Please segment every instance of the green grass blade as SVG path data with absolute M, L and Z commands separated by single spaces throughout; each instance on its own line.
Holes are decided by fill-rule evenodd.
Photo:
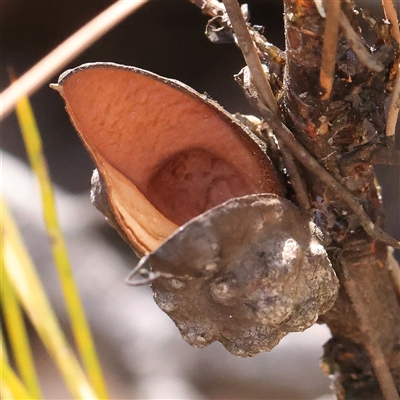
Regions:
M 21 236 L 15 223 L 4 202 L 1 207 L 3 238 L 3 257 L 4 269 L 18 297 L 20 302 L 46 348 L 54 359 L 63 376 L 67 386 L 75 398 L 88 400 L 97 398 L 66 339 L 59 325 L 31 259 L 23 243 Z
M 5 323 L 7 330 L 11 348 L 18 370 L 22 380 L 30 393 L 37 399 L 42 397 L 30 346 L 27 332 L 21 309 L 16 296 L 7 276 L 3 271 L 4 266 L 2 261 L 2 280 L 0 288 L 1 301 Z
M 90 380 L 96 392 L 100 398 L 104 399 L 108 398 L 105 383 L 91 333 L 86 319 L 77 288 L 74 281 L 65 243 L 59 226 L 52 187 L 42 149 L 41 139 L 31 107 L 28 99 L 25 97 L 18 102 L 16 110 L 23 137 L 32 168 L 38 179 L 41 189 L 44 218 L 48 234 L 49 235 L 56 267 L 58 272 L 73 333 L 80 356 L 84 364 Z

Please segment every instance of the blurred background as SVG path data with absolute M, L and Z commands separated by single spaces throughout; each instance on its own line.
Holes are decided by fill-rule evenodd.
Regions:
M 329 381 L 318 368 L 323 343 L 330 337 L 326 326 L 315 326 L 304 333 L 288 335 L 273 352 L 248 359 L 240 359 L 230 355 L 218 342 L 205 349 L 193 349 L 182 340 L 176 327 L 155 305 L 149 288 L 131 288 L 124 284 L 124 277 L 136 262 L 135 255 L 89 203 L 90 178 L 94 165 L 77 136 L 64 109 L 64 103 L 58 94 L 45 85 L 31 97 L 32 103 L 44 144 L 44 149 L 52 178 L 56 185 L 59 210 L 77 280 L 96 340 L 112 398 L 137 399 L 314 399 L 329 394 Z M 200 92 L 206 92 L 230 112 L 253 113 L 232 77 L 245 65 L 240 53 L 234 45 L 215 45 L 210 43 L 204 34 L 207 17 L 201 14 L 200 10 L 186 0 L 151 0 L 74 60 L 65 70 L 87 62 L 108 61 L 144 68 L 163 76 L 180 80 Z M 7 67 L 13 67 L 17 75 L 21 75 L 71 34 L 113 2 L 103 0 L 1 0 L 0 18 L 1 90 L 8 86 Z M 26 155 L 15 116 L 10 114 L 2 123 L 1 132 L 3 192 L 14 212 L 62 322 L 67 322 L 41 216 L 38 190 L 27 166 Z M 284 49 L 282 1 L 277 0 L 248 0 L 252 23 L 265 26 L 265 34 L 269 41 Z M 386 228 L 391 235 L 400 238 L 400 184 L 397 170 L 392 167 L 378 167 L 378 179 L 383 189 L 384 205 L 388 216 Z M 68 395 L 53 365 L 39 342 L 32 333 L 36 351 L 35 355 L 47 399 L 66 399 Z M 368 7 L 375 6 L 379 12 L 380 2 L 366 1 Z M 57 82 L 58 74 L 48 82 Z

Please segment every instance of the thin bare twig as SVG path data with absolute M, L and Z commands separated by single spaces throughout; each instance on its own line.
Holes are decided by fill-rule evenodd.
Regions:
M 339 22 L 345 36 L 348 42 L 352 49 L 358 57 L 363 64 L 372 70 L 378 72 L 383 71 L 384 67 L 380 61 L 375 59 L 368 51 L 360 37 L 351 25 L 349 21 L 343 11 L 340 11 L 340 17 Z
M 14 83 L 4 90 L 0 95 L 0 121 L 13 110 L 17 102 L 22 96 L 31 94 L 44 84 L 55 74 L 60 71 L 74 58 L 121 21 L 148 1 L 148 0 L 119 0 L 112 5 L 72 35 L 60 45 L 40 61 Z
M 296 195 L 296 199 L 298 203 L 300 209 L 305 216 L 309 212 L 311 208 L 310 201 L 304 180 L 300 174 L 298 166 L 296 164 L 291 152 L 285 149 L 285 146 L 281 145 L 281 154 L 288 172 L 289 178 Z
M 330 97 L 332 90 L 334 79 L 339 29 L 339 21 L 341 6 L 340 0 L 332 1 L 325 2 L 326 21 L 325 25 L 323 43 L 322 57 L 320 75 L 320 82 L 321 88 L 325 91 L 320 100 L 326 100 Z
M 396 124 L 397 124 L 400 106 L 400 66 L 399 64 L 397 71 L 396 79 L 394 85 L 392 96 L 389 107 L 388 112 L 386 123 L 386 136 L 390 137 L 395 135 Z
M 367 351 L 381 390 L 385 400 L 400 400 L 395 384 L 381 347 L 375 333 L 370 324 L 368 313 L 364 299 L 359 294 L 363 292 L 362 288 L 358 287 L 356 281 L 352 278 L 351 273 L 345 262 L 342 260 L 343 271 L 345 276 L 344 283 L 346 291 L 349 296 L 360 323 L 360 328 L 364 335 L 364 339 L 363 343 Z
M 278 114 L 278 108 L 277 103 L 265 73 L 263 69 L 256 49 L 249 33 L 247 25 L 242 15 L 240 7 L 236 0 L 223 0 L 226 10 L 233 28 L 236 35 L 239 46 L 240 47 L 246 62 L 251 72 L 254 83 L 261 99 L 265 105 L 271 109 L 274 113 Z
M 385 16 L 390 22 L 392 26 L 391 29 L 391 33 L 394 39 L 400 44 L 400 34 L 399 23 L 396 10 L 395 5 L 393 0 L 382 0 L 383 9 L 384 9 Z
M 248 27 L 244 19 L 239 6 L 236 0 L 223 0 L 227 12 L 237 38 L 238 44 L 242 52 L 250 71 L 252 81 L 261 100 L 279 118 L 277 102 L 273 94 L 268 80 L 265 74 L 258 55 Z M 305 213 L 310 210 L 310 202 L 305 187 L 304 182 L 299 174 L 298 169 L 290 152 L 286 152 L 282 145 L 282 155 L 284 159 L 301 210 Z

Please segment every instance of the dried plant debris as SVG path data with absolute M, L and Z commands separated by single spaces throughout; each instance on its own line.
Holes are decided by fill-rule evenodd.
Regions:
M 314 224 L 308 221 L 289 200 L 271 194 L 262 194 L 233 199 L 208 211 L 184 225 L 156 250 L 143 258 L 134 272 L 146 275 L 147 270 L 153 276 L 152 286 L 156 302 L 175 322 L 185 340 L 195 347 L 203 347 L 218 340 L 233 354 L 244 357 L 271 350 L 289 332 L 302 331 L 313 325 L 320 314 L 325 313 L 334 303 L 338 288 L 338 281 L 325 251 L 319 240 L 320 233 Z M 131 283 L 141 283 L 140 279 L 130 276 Z

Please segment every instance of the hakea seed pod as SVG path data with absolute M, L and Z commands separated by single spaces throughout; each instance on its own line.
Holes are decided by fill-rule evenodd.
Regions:
M 231 353 L 241 356 L 249 356 L 272 349 L 287 332 L 301 331 L 309 327 L 334 304 L 339 285 L 326 252 L 319 240 L 320 231 L 290 201 L 282 197 L 284 190 L 277 172 L 262 147 L 247 129 L 216 103 L 179 82 L 166 79 L 141 69 L 109 63 L 86 64 L 62 74 L 57 85 L 52 85 L 64 98 L 69 115 L 97 167 L 92 179 L 92 200 L 126 241 L 140 254 L 146 254 L 126 281 L 134 285 L 151 282 L 156 302 L 175 322 L 185 340 L 195 347 L 203 347 L 218 339 Z
M 274 167 L 265 153 L 240 123 L 213 101 L 178 81 L 170 80 L 137 68 L 108 63 L 91 63 L 67 71 L 60 76 L 58 84 L 52 85 L 64 98 L 69 116 L 93 159 L 106 188 L 108 207 L 119 230 L 128 242 L 141 254 L 154 250 L 180 226 L 196 216 L 229 199 L 254 193 L 270 193 L 283 194 L 282 186 Z
M 314 324 L 319 316 L 331 308 L 338 294 L 338 282 L 326 252 L 320 241 L 321 232 L 288 200 L 272 194 L 256 194 L 230 200 L 209 210 L 185 224 L 156 250 L 144 256 L 129 278 L 128 283 L 141 284 L 150 276 L 155 300 L 160 308 L 169 315 L 178 327 L 183 338 L 194 347 L 203 347 L 218 340 L 233 354 L 244 357 L 252 356 L 262 351 L 269 351 L 289 332 L 303 331 Z M 144 276 L 143 280 L 137 279 L 136 274 Z

